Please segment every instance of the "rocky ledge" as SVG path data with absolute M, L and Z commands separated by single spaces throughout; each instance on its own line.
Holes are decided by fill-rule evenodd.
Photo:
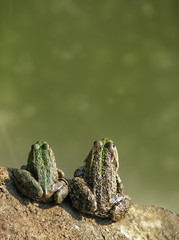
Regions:
M 158 239 L 162 240 L 167 239 L 171 240 L 175 239 L 179 239 L 179 216 L 171 211 L 161 208 L 153 206 L 146 206 L 134 204 L 131 207 L 125 218 L 115 223 L 108 219 L 103 219 L 82 214 L 77 211 L 71 206 L 71 201 L 67 198 L 62 204 L 58 205 L 53 203 L 45 203 L 33 201 L 21 195 L 16 189 L 11 176 L 11 170 L 6 168 L 0 167 L 0 239 L 24 239 L 28 240 L 45 239 L 68 239 L 72 240 L 81 239 L 111 239 L 121 239 L 125 240 L 146 239 Z

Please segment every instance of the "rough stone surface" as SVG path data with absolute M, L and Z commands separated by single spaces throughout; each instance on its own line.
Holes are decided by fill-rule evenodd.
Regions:
M 166 239 L 170 240 L 179 239 L 179 216 L 176 214 L 158 207 L 152 206 L 145 206 L 133 204 L 125 218 L 120 221 L 115 223 L 108 219 L 103 219 L 82 214 L 77 211 L 71 206 L 71 201 L 67 198 L 62 204 L 58 205 L 53 203 L 44 203 L 33 201 L 21 195 L 16 189 L 11 176 L 11 170 L 6 168 L 1 167 L 0 170 L 0 239 L 24 239 L 28 240 L 45 239 L 68 239 L 72 240 L 81 239 L 111 239 L 121 239 L 125 240 L 129 239 L 133 240 L 138 239 L 158 239 L 162 240 Z

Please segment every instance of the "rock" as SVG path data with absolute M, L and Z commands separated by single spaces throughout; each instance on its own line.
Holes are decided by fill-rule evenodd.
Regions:
M 158 239 L 162 240 L 166 239 L 170 240 L 179 239 L 179 216 L 171 211 L 161 208 L 153 206 L 146 206 L 133 204 L 125 217 L 118 222 L 113 222 L 109 219 L 105 219 L 94 217 L 80 213 L 71 206 L 70 199 L 67 197 L 63 203 L 59 205 L 54 203 L 45 203 L 33 201 L 21 195 L 16 188 L 11 177 L 11 170 L 6 168 L 1 167 L 0 170 L 0 239 L 27 239 L 25 240 L 48 239 L 52 240 L 55 239 L 68 239 L 72 240 L 81 239 L 111 239 L 121 239 L 125 240 L 146 239 Z

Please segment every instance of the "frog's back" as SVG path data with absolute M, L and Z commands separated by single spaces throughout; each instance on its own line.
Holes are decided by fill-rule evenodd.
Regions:
M 43 189 L 45 194 L 47 194 L 49 190 L 50 191 L 51 191 L 51 187 L 53 182 L 57 181 L 58 177 L 58 173 L 57 172 L 55 158 L 53 153 L 51 149 L 47 143 L 43 141 L 38 142 L 32 146 L 32 150 L 29 154 L 27 169 L 28 170 L 32 173 L 35 178 L 40 184 Z

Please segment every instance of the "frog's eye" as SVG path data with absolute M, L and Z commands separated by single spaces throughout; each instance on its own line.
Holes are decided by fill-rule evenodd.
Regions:
M 36 150 L 38 150 L 40 146 L 37 144 L 31 146 Z
M 109 149 L 111 151 L 113 151 L 114 147 L 115 149 L 115 144 L 111 142 L 107 142 L 105 145 L 105 147 Z
M 111 147 L 111 142 L 107 142 L 104 146 L 104 147 L 109 148 Z
M 103 147 L 103 142 L 101 141 L 94 141 L 94 147 L 97 148 L 101 149 L 102 145 Z

